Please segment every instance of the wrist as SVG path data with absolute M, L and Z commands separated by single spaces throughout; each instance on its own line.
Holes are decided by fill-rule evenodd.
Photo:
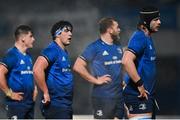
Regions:
M 42 92 L 45 94 L 49 94 L 49 92 L 47 91 Z
M 7 97 L 11 98 L 12 97 L 12 93 L 13 93 L 12 89 L 8 89 L 5 93 Z
M 139 87 L 143 85 L 143 80 L 140 79 L 135 83 L 136 87 Z

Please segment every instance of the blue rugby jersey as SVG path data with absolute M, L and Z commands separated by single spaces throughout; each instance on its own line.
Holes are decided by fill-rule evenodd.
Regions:
M 51 104 L 53 104 L 57 106 L 66 107 L 71 107 L 72 102 L 73 90 L 73 76 L 71 70 L 71 66 L 67 51 L 62 49 L 55 41 L 54 41 L 50 43 L 47 48 L 46 48 L 42 51 L 41 55 L 45 57 L 49 64 L 49 67 L 47 68 L 46 75 L 46 82 L 50 96 L 51 100 Z
M 153 95 L 154 93 L 155 86 L 156 80 L 155 75 L 156 77 L 156 63 L 155 65 L 156 55 L 155 50 L 152 39 L 150 36 L 146 36 L 143 31 L 139 31 L 139 30 L 135 32 L 130 39 L 128 46 L 128 50 L 135 54 L 136 56 L 135 64 L 137 69 L 138 73 L 143 81 L 144 81 L 144 86 L 146 90 L 151 94 L 149 95 Z M 127 85 L 124 91 L 124 93 L 134 95 L 139 95 L 139 93 L 136 87 L 135 87 L 133 82 L 129 76 L 127 74 L 126 79 L 126 81 Z
M 93 90 L 92 96 L 95 97 L 101 97 L 116 98 L 121 96 L 122 89 L 121 84 L 122 80 L 121 79 L 120 72 L 121 74 L 121 63 L 123 51 L 122 51 L 121 47 L 114 44 L 113 45 L 109 45 L 104 42 L 100 39 L 97 40 L 89 45 L 84 51 L 81 55 L 80 57 L 84 60 L 90 64 L 92 74 L 94 75 L 92 76 L 98 77 L 102 76 L 106 74 L 109 74 L 112 80 L 110 83 L 101 85 L 94 85 Z
M 6 78 L 7 80 L 8 87 L 12 89 L 15 92 L 22 92 L 25 94 L 23 95 L 24 99 L 20 102 L 27 104 L 25 105 L 29 105 L 33 103 L 33 99 L 34 82 L 32 69 L 33 63 L 32 65 L 32 60 L 30 56 L 31 55 L 26 54 L 22 54 L 16 47 L 13 47 L 8 50 L 4 58 L 2 59 L 1 64 L 5 66 L 8 70 L 8 73 Z M 11 104 L 13 101 L 15 104 L 15 101 L 8 98 L 7 99 L 7 104 Z

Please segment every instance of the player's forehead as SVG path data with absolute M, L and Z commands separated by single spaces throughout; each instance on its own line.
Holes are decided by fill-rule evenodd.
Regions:
M 26 32 L 28 33 L 23 33 L 19 36 L 24 37 L 32 37 L 33 35 L 34 34 L 30 31 Z
M 28 31 L 27 34 L 24 35 L 31 36 L 34 34 L 30 31 Z

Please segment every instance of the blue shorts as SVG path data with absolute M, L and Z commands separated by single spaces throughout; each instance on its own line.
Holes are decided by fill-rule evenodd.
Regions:
M 122 119 L 124 116 L 124 102 L 123 98 L 97 98 L 93 97 L 92 100 L 93 107 L 94 111 L 94 118 L 97 119 L 114 119 L 112 118 L 116 117 L 120 119 Z
M 53 104 L 45 105 L 41 103 L 40 106 L 41 111 L 43 116 L 47 119 L 72 119 L 73 111 L 72 113 L 72 108 L 64 108 L 59 106 L 51 105 Z
M 154 104 L 154 99 L 150 98 L 149 97 L 147 101 L 145 98 L 139 98 L 136 96 L 128 95 L 124 95 L 124 97 L 125 103 L 127 107 L 130 114 L 137 114 L 150 113 L 154 113 L 154 111 L 156 107 L 155 102 Z
M 7 115 L 8 119 L 34 119 L 34 104 L 31 106 L 26 106 L 21 104 L 17 104 L 16 102 L 16 104 L 12 104 L 6 105 Z

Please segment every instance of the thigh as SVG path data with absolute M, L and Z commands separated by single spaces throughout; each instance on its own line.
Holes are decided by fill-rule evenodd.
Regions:
M 47 106 L 42 106 L 41 109 L 41 111 L 43 115 L 46 119 L 72 119 L 72 115 L 73 113 L 71 108 L 65 108 L 57 106 L 51 105 L 51 104 Z
M 117 98 L 116 101 L 116 106 L 115 113 L 115 117 L 119 118 L 120 119 L 125 118 L 125 113 L 124 100 L 123 98 Z
M 102 98 L 92 98 L 92 102 L 94 111 L 94 118 L 97 119 L 113 119 L 115 117 L 116 107 L 116 100 L 112 99 Z
M 28 110 L 25 115 L 25 119 L 34 119 L 34 105 L 32 105 Z

